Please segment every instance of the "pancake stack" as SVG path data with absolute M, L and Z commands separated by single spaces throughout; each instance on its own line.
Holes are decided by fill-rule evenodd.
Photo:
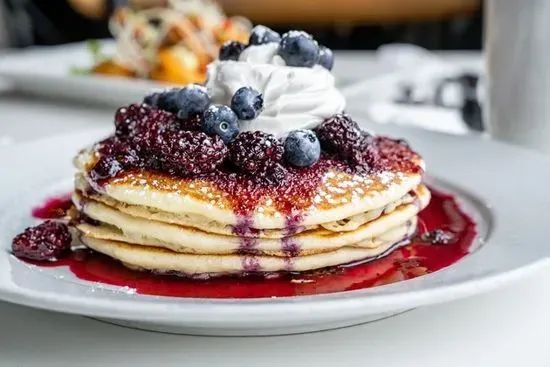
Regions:
M 81 241 L 88 247 L 120 261 L 129 268 L 161 273 L 203 276 L 265 272 L 300 272 L 375 259 L 386 254 L 407 240 L 416 231 L 417 215 L 430 201 L 430 192 L 421 182 L 424 163 L 418 155 L 410 154 L 409 159 L 419 170 L 398 169 L 406 165 L 393 165 L 392 169 L 360 174 L 339 170 L 337 166 L 322 170 L 318 183 L 305 194 L 296 195 L 300 190 L 265 190 L 253 195 L 235 195 L 214 179 L 176 177 L 146 169 L 124 172 L 99 184 L 90 178 L 90 171 L 102 154 L 95 146 L 75 157 L 76 174 L 73 200 L 76 210 L 74 214 Z M 241 210 L 244 203 L 247 211 Z
M 132 269 L 197 277 L 236 274 L 309 271 L 375 259 L 406 243 L 416 230 L 418 213 L 429 203 L 430 193 L 422 183 L 424 163 L 405 141 L 375 135 L 362 129 L 345 111 L 345 98 L 336 87 L 333 74 L 334 54 L 304 31 L 290 31 L 282 35 L 264 26 L 255 26 L 247 43 L 229 42 L 220 49 L 220 60 L 209 64 L 205 85 L 191 85 L 148 94 L 141 103 L 119 108 L 114 118 L 115 134 L 79 154 L 74 161 L 77 169 L 74 198 L 74 222 L 83 243 L 90 248 L 118 260 Z

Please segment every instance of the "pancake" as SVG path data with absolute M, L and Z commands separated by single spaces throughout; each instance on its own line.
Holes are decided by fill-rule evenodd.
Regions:
M 236 230 L 234 226 L 226 225 L 209 219 L 201 215 L 185 213 L 170 213 L 159 211 L 158 209 L 125 204 L 101 194 L 92 192 L 83 192 L 77 190 L 72 198 L 77 207 L 81 207 L 88 201 L 97 201 L 123 213 L 127 214 L 131 216 L 161 222 L 195 228 L 206 232 L 230 236 L 235 234 Z M 421 185 L 401 198 L 381 208 L 375 209 L 347 218 L 335 222 L 323 223 L 318 225 L 328 230 L 340 232 L 355 230 L 361 225 L 377 218 L 384 214 L 390 213 L 401 205 L 413 203 L 419 195 L 423 195 L 426 190 L 425 186 Z M 288 229 L 269 229 L 259 230 L 255 229 L 249 233 L 244 233 L 240 235 L 247 237 L 266 238 L 281 238 L 289 236 Z M 292 234 L 297 234 L 307 230 L 315 229 L 319 226 L 310 226 L 308 227 L 299 225 L 292 228 Z
M 93 238 L 83 235 L 80 240 L 88 247 L 120 261 L 125 265 L 135 270 L 147 270 L 162 273 L 179 273 L 187 275 L 222 274 L 250 272 L 305 271 L 364 260 L 374 259 L 383 255 L 414 233 L 416 219 L 411 223 L 391 230 L 379 237 L 380 244 L 375 248 L 364 248 L 346 247 L 331 251 L 304 256 L 284 257 L 257 255 L 202 255 L 178 253 L 158 247 L 143 246 L 117 241 Z
M 420 186 L 417 191 L 418 195 L 418 202 L 401 205 L 393 211 L 361 225 L 352 231 L 338 232 L 327 230 L 321 226 L 284 238 L 245 238 L 233 235 L 228 236 L 204 231 L 191 227 L 167 223 L 129 215 L 97 201 L 81 199 L 76 201 L 81 205 L 79 209 L 87 216 L 106 225 L 99 228 L 87 225 L 78 226 L 87 236 L 104 239 L 119 240 L 126 242 L 147 245 L 155 243 L 162 243 L 164 247 L 176 252 L 206 254 L 224 254 L 247 250 L 263 252 L 322 252 L 348 246 L 362 247 L 367 248 L 373 245 L 371 239 L 380 235 L 411 220 L 421 210 L 426 206 L 430 198 L 429 192 L 424 186 Z
M 418 186 L 421 182 L 424 163 L 420 157 L 411 153 L 410 162 L 417 166 L 418 170 L 406 170 L 397 165 L 391 170 L 386 170 L 373 173 L 353 174 L 330 168 L 324 171 L 318 182 L 308 195 L 299 195 L 288 191 L 286 187 L 273 187 L 265 188 L 252 207 L 246 212 L 245 219 L 250 227 L 260 229 L 281 229 L 286 227 L 289 215 L 278 208 L 285 207 L 300 207 L 300 225 L 307 227 L 337 221 L 383 207 L 399 199 Z M 195 178 L 174 177 L 153 171 L 147 170 L 124 172 L 100 185 L 87 178 L 89 172 L 99 157 L 99 153 L 93 149 L 79 153 L 75 160 L 75 164 L 79 171 L 76 177 L 76 189 L 85 192 L 91 190 L 122 203 L 135 206 L 151 208 L 167 213 L 199 215 L 223 225 L 237 226 L 244 219 L 236 207 L 235 201 L 237 197 L 240 202 L 253 201 L 247 195 L 257 194 L 245 190 L 236 194 L 220 188 L 214 181 Z M 246 186 L 246 182 L 236 181 L 235 186 Z M 298 183 L 307 186 L 307 181 Z
M 189 248 L 184 245 L 175 245 L 152 238 L 136 238 L 126 235 L 115 227 L 103 224 L 98 226 L 92 225 L 85 223 L 80 223 L 77 228 L 81 235 L 91 238 L 126 243 L 141 246 L 161 248 L 184 254 L 220 255 L 243 254 L 264 255 L 281 257 L 304 256 L 334 251 L 334 248 L 322 249 L 312 249 L 308 250 L 300 249 L 292 249 L 292 251 L 285 250 L 273 251 L 268 250 L 248 249 L 229 250 L 217 253 L 213 251 L 200 253 L 193 249 Z M 383 245 L 383 241 L 380 236 L 364 240 L 359 243 L 346 246 L 352 248 L 359 248 L 374 249 Z M 416 218 L 412 218 L 407 224 L 408 227 L 416 224 Z

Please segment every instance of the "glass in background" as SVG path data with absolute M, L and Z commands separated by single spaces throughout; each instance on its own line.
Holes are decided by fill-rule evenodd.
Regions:
M 493 138 L 536 149 L 550 154 L 550 0 L 540 0 L 519 1 L 515 0 L 489 0 L 486 9 L 486 27 L 485 43 L 487 63 L 488 99 L 488 108 L 485 107 L 487 127 Z

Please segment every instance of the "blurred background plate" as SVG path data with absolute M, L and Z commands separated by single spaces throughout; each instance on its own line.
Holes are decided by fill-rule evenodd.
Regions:
M 99 76 L 100 75 L 74 75 L 71 71 L 76 68 L 92 67 L 92 57 L 85 42 L 51 47 L 33 47 L 20 51 L 11 52 L 3 56 L 0 66 L 0 76 L 11 83 L 16 90 L 31 94 L 54 98 L 59 98 L 117 106 L 141 100 L 148 91 L 155 88 L 165 88 L 166 85 L 146 80 Z M 109 40 L 102 43 L 106 53 L 113 49 L 114 44 Z
M 347 111 L 353 116 L 361 116 L 366 119 L 381 124 L 392 124 L 413 126 L 425 129 L 460 135 L 484 131 L 482 112 L 484 101 L 483 89 L 485 77 L 483 62 L 484 58 L 480 52 L 462 51 L 432 51 L 410 44 L 389 44 L 379 48 L 373 56 L 374 64 L 383 66 L 390 71 L 341 88 L 347 99 Z
M 89 103 L 104 104 L 110 106 L 118 106 L 141 100 L 151 89 L 168 87 L 170 85 L 142 79 L 130 79 L 119 77 L 108 77 L 96 75 L 75 75 L 71 70 L 88 68 L 93 64 L 92 56 L 85 42 L 46 47 L 41 46 L 28 48 L 21 51 L 12 51 L 4 54 L 0 62 L 0 76 L 12 84 L 15 89 L 22 92 L 35 95 L 73 100 Z M 377 64 L 373 55 L 365 57 L 365 53 L 360 51 L 337 51 L 334 74 L 340 87 L 350 86 L 367 78 L 387 73 L 394 69 Z M 113 41 L 107 40 L 101 42 L 101 50 L 106 54 L 111 54 L 114 47 Z

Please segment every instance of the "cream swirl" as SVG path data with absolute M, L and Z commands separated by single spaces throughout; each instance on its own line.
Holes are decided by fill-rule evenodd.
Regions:
M 244 86 L 252 87 L 263 95 L 264 107 L 258 117 L 252 120 L 240 121 L 240 131 L 261 131 L 283 137 L 293 130 L 315 128 L 327 118 L 335 114 L 343 112 L 345 105 L 345 99 L 335 86 L 334 78 L 329 71 L 318 65 L 312 68 L 286 66 L 284 61 L 277 53 L 278 43 L 272 43 L 259 46 L 248 47 L 240 56 L 239 61 L 217 61 L 209 65 L 206 85 L 214 103 L 229 105 L 232 97 L 237 90 Z

